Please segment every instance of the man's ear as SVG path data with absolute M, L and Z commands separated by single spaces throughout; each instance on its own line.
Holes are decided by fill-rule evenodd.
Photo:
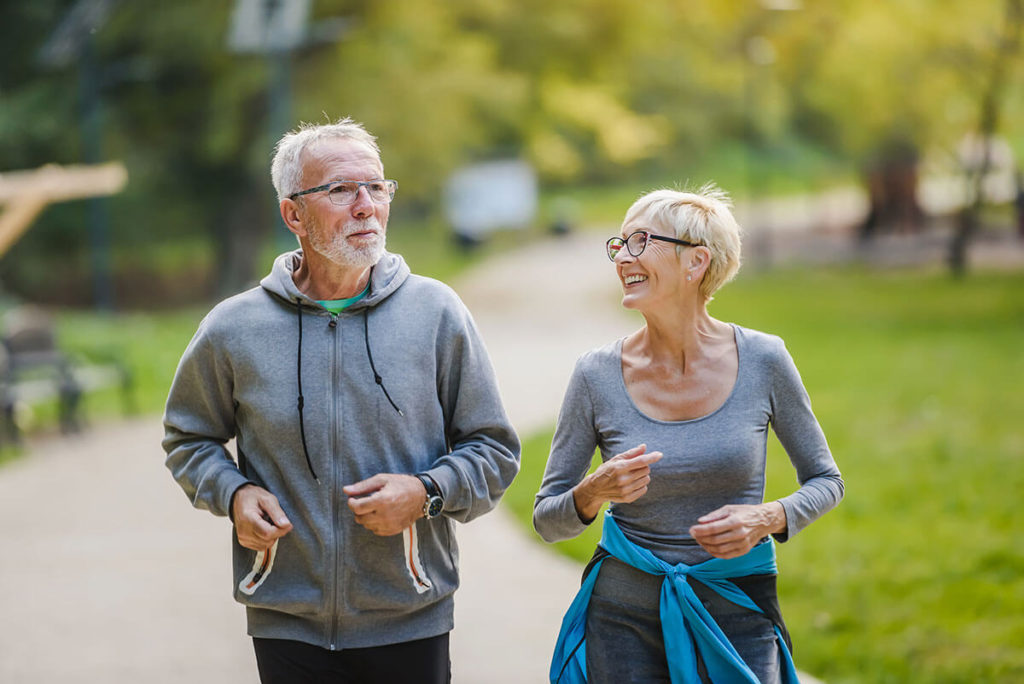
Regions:
M 303 237 L 307 236 L 307 231 L 304 224 L 303 213 L 300 208 L 298 201 L 286 198 L 282 200 L 279 205 L 280 212 L 284 223 L 288 230 L 299 237 Z

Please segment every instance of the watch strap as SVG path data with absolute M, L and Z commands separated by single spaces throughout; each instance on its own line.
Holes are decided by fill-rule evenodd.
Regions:
M 425 473 L 417 473 L 415 475 L 424 485 L 428 498 L 433 497 L 441 497 L 441 493 L 439 488 L 436 483 L 430 475 Z
M 419 473 L 415 475 L 421 482 L 424 486 L 426 491 L 426 498 L 423 505 L 422 512 L 423 516 L 429 520 L 435 518 L 441 514 L 444 505 L 444 501 L 439 488 L 431 476 L 425 473 Z

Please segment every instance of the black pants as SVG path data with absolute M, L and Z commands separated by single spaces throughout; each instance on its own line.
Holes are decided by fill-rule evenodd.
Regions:
M 375 647 L 349 649 L 332 651 L 299 641 L 253 638 L 261 684 L 377 684 L 385 682 L 389 684 L 449 684 L 451 679 L 449 651 L 449 633 L 435 637 Z

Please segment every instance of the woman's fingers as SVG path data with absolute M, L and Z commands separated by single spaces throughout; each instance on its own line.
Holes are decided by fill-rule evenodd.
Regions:
M 731 506 L 727 505 L 715 510 L 698 518 L 698 523 L 707 523 L 723 519 L 729 516 L 731 511 Z
M 629 503 L 636 500 L 645 494 L 651 481 L 651 465 L 664 457 L 661 452 L 646 452 L 646 445 L 642 444 L 619 454 L 600 465 L 593 475 L 587 478 L 587 488 L 584 505 L 593 501 L 623 503 Z M 589 515 L 591 506 L 585 505 L 580 509 L 580 502 L 576 501 L 578 510 Z
M 639 473 L 645 474 L 649 473 L 651 465 L 662 458 L 662 452 L 651 452 L 640 455 L 636 455 L 625 459 L 614 458 L 603 464 L 598 468 L 598 472 L 608 473 L 617 476 L 621 475 L 634 476 Z
M 629 503 L 638 499 L 647 492 L 651 479 L 650 474 L 646 474 L 640 477 L 631 478 L 627 481 L 622 482 L 619 490 L 616 495 L 612 496 L 609 500 L 617 503 Z
M 631 459 L 646 452 L 646 444 L 641 444 L 616 455 L 609 461 L 616 460 L 624 460 Z
M 763 523 L 763 510 L 765 505 L 727 505 L 699 518 L 698 523 L 690 528 L 690 535 L 709 553 L 718 558 L 731 558 L 745 554 L 765 535 L 772 532 L 772 528 Z

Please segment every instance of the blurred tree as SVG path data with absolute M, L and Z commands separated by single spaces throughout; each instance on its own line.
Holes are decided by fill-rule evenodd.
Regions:
M 999 2 L 977 3 L 966 0 L 903 0 L 897 3 L 872 3 L 859 0 L 846 0 L 805 6 L 802 21 L 788 24 L 781 39 L 787 47 L 779 64 L 794 100 L 793 121 L 803 134 L 827 145 L 861 165 L 872 206 L 863 230 L 867 236 L 880 227 L 917 227 L 922 217 L 916 198 L 918 160 L 924 152 L 940 149 L 955 160 L 955 149 L 968 133 L 977 130 L 977 113 L 985 101 L 1002 102 L 1008 88 L 1019 88 L 1022 79 L 1019 52 L 1011 54 L 1002 49 L 1004 12 Z M 997 63 L 1000 76 L 995 94 L 992 80 L 978 77 L 993 72 Z M 1006 132 L 1019 136 L 1024 133 L 1018 118 Z
M 46 162 L 65 164 L 79 162 L 81 141 L 76 124 L 78 117 L 75 98 L 66 94 L 77 92 L 74 74 L 56 74 L 44 80 L 37 79 L 35 53 L 53 27 L 53 16 L 59 16 L 67 4 L 53 0 L 41 0 L 34 3 L 0 3 L 0 25 L 3 35 L 0 45 L 0 160 L 5 170 L 35 168 Z M 27 242 L 34 241 L 53 251 L 52 245 L 59 244 L 66 250 L 82 254 L 87 245 L 85 232 L 79 228 L 84 222 L 83 202 L 74 202 L 53 207 L 46 212 L 47 224 L 39 227 L 12 250 L 0 264 L 0 276 L 5 284 L 12 284 L 11 272 Z
M 238 60 L 224 50 L 227 7 L 191 2 L 147 4 L 119 3 L 95 36 L 102 110 L 102 158 L 123 158 L 130 168 L 130 183 L 124 194 L 112 202 L 121 286 L 149 286 L 128 296 L 175 299 L 182 273 L 201 276 L 211 269 L 180 267 L 162 284 L 158 274 L 145 272 L 160 262 L 159 256 L 135 260 L 132 252 L 142 255 L 183 242 L 213 237 L 214 257 L 202 261 L 214 263 L 212 287 L 232 292 L 250 280 L 257 251 L 269 227 L 266 190 L 267 146 L 261 125 L 265 115 L 263 63 Z M 80 160 L 74 83 L 76 65 L 61 71 L 44 71 L 38 62 L 38 49 L 72 3 L 53 1 L 5 4 L 0 22 L 15 41 L 4 41 L 0 85 L 4 106 L 0 112 L 0 148 L 5 167 L 34 167 L 52 161 L 71 162 Z M 49 211 L 4 263 L 4 280 L 25 296 L 46 296 L 39 288 L 47 288 L 55 298 L 82 302 L 72 293 L 52 292 L 73 286 L 73 279 L 55 281 L 40 274 L 40 259 L 63 264 L 66 277 L 83 270 L 81 209 L 70 205 Z
M 236 57 L 225 49 L 229 6 L 225 3 L 211 5 L 194 1 L 156 4 L 123 3 L 102 40 L 109 63 L 123 65 L 142 76 L 111 84 L 107 98 L 113 104 L 108 122 L 123 153 L 132 154 L 137 164 L 160 167 L 152 177 L 153 186 L 139 188 L 145 197 L 140 208 L 153 218 L 172 204 L 188 207 L 195 214 L 184 219 L 186 224 L 158 226 L 158 235 L 205 234 L 212 238 L 214 288 L 221 294 L 238 290 L 252 279 L 259 249 L 272 224 L 266 207 L 274 205 L 267 190 L 266 89 L 266 66 L 260 59 Z

